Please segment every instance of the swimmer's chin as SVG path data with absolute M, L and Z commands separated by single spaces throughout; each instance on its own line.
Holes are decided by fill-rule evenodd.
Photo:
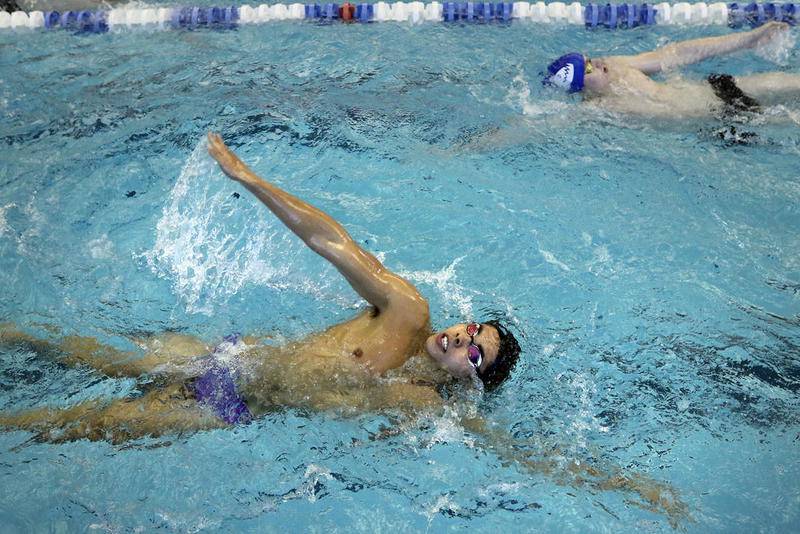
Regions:
M 425 342 L 425 351 L 435 362 L 441 366 L 444 355 L 441 349 L 438 345 L 436 339 L 438 334 L 433 334 L 427 338 Z
M 469 373 L 465 373 L 464 370 L 453 364 L 450 358 L 441 347 L 438 340 L 439 334 L 433 334 L 426 339 L 425 346 L 425 351 L 431 358 L 438 367 L 452 377 L 459 378 L 469 377 Z

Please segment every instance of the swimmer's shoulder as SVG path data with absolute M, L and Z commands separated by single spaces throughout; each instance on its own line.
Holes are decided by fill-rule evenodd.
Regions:
M 407 332 L 411 334 L 429 327 L 430 321 L 429 303 L 425 299 L 411 300 L 402 299 L 396 302 L 390 301 L 388 305 L 381 308 L 371 305 L 364 309 L 350 321 L 342 324 L 350 324 L 354 326 L 359 323 L 366 324 L 372 323 L 374 327 L 381 327 L 388 328 L 396 333 Z
M 430 314 L 428 301 L 420 295 L 416 298 L 403 298 L 394 300 L 390 300 L 389 305 L 377 312 L 376 318 L 389 322 L 398 327 L 404 327 L 411 330 L 418 330 L 426 328 L 430 322 Z

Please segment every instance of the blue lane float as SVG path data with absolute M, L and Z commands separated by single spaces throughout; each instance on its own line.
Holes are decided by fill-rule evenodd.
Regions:
M 502 21 L 509 22 L 512 20 L 513 12 L 513 4 L 506 2 L 495 3 L 487 2 L 444 2 L 442 12 L 443 13 L 442 20 L 449 22 L 462 21 L 475 23 L 480 22 Z
M 356 6 L 356 21 L 363 23 L 367 23 L 372 21 L 374 16 L 374 9 L 373 4 L 361 3 Z
M 654 5 L 625 3 L 621 4 L 608 4 L 600 5 L 591 3 L 586 6 L 585 25 L 590 28 L 602 27 L 611 29 L 624 28 L 634 28 L 640 26 L 656 25 L 657 11 Z
M 238 12 L 238 8 L 230 6 L 228 7 L 212 7 L 208 8 L 192 7 L 176 8 L 172 10 L 169 24 L 174 28 L 179 28 L 192 29 L 205 27 L 228 28 L 232 28 L 236 26 L 239 17 Z M 148 24 L 144 22 L 141 24 Z
M 44 19 L 45 23 L 45 28 L 50 29 L 56 26 L 60 23 L 61 17 L 60 13 L 57 11 L 49 11 L 45 13 Z
M 276 21 L 305 20 L 320 23 L 345 22 L 369 23 L 376 22 L 444 22 L 473 24 L 523 22 L 550 24 L 582 25 L 591 29 L 624 29 L 655 25 L 726 25 L 736 28 L 746 26 L 755 27 L 770 21 L 783 21 L 795 26 L 800 18 L 800 3 L 686 3 L 593 3 L 533 2 L 398 2 L 392 3 L 378 2 L 374 3 L 349 3 L 277 4 L 253 6 L 145 8 L 125 8 L 95 11 L 0 12 L 0 29 L 42 28 L 101 33 L 111 29 L 142 26 L 154 28 L 195 29 L 205 28 L 232 29 L 245 24 L 258 24 Z

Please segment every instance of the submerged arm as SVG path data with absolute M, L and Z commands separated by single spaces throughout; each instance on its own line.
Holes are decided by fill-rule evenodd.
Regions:
M 670 44 L 652 51 L 622 58 L 631 66 L 647 74 L 652 74 L 680 66 L 698 62 L 711 57 L 722 55 L 754 47 L 767 41 L 789 28 L 788 24 L 781 22 L 770 22 L 751 31 L 721 36 L 689 40 Z
M 496 455 L 505 463 L 517 465 L 531 474 L 544 475 L 560 485 L 568 485 L 587 488 L 591 491 L 618 491 L 638 497 L 632 503 L 654 512 L 664 514 L 672 526 L 676 527 L 682 521 L 690 519 L 687 507 L 675 489 L 667 484 L 594 458 L 583 460 L 566 457 L 562 451 L 554 447 L 533 449 L 530 441 L 516 439 L 506 430 L 487 421 L 479 416 L 466 416 L 461 418 L 461 425 L 476 438 L 475 442 L 477 446 Z M 409 424 L 414 424 L 418 419 L 410 415 L 436 414 L 445 408 L 444 401 L 432 390 L 421 398 L 418 397 L 404 406 L 415 409 L 411 412 L 405 412 L 399 423 L 392 427 L 385 428 L 371 439 L 387 439 L 407 432 Z
M 332 263 L 347 280 L 356 292 L 380 310 L 384 309 L 391 301 L 398 303 L 408 303 L 427 306 L 424 300 L 409 282 L 388 270 L 374 256 L 357 245 L 344 228 L 327 214 L 259 177 L 244 164 L 224 143 L 219 135 L 208 133 L 209 152 L 228 176 L 243 185 L 268 207 L 280 220 L 313 250 Z
M 652 511 L 665 514 L 673 528 L 681 521 L 689 518 L 687 507 L 680 499 L 676 490 L 667 484 L 652 479 L 642 474 L 631 472 L 595 459 L 583 460 L 566 458 L 558 448 L 548 448 L 544 450 L 530 450 L 529 444 L 516 439 L 503 428 L 495 427 L 481 417 L 463 418 L 462 425 L 477 436 L 482 447 L 492 451 L 505 461 L 517 464 L 529 472 L 546 475 L 559 484 L 587 487 L 593 490 L 604 490 L 619 491 L 639 496 L 639 505 Z

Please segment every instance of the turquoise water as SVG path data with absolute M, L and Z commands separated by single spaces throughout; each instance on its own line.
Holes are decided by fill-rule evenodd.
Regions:
M 688 505 L 693 519 L 681 525 L 688 532 L 788 532 L 800 528 L 800 141 L 797 101 L 767 111 L 793 120 L 743 125 L 759 137 L 749 145 L 728 145 L 714 135 L 718 122 L 652 122 L 599 112 L 541 88 L 537 77 L 550 58 L 575 47 L 592 55 L 642 52 L 669 41 L 728 31 L 724 29 L 647 28 L 616 32 L 525 26 L 398 25 L 338 26 L 277 23 L 225 32 L 2 33 L 0 40 L 0 321 L 13 321 L 30 332 L 90 335 L 124 348 L 126 337 L 177 329 L 212 341 L 233 330 L 297 337 L 351 316 L 362 304 L 334 269 L 310 252 L 261 206 L 222 176 L 204 153 L 203 134 L 216 129 L 257 172 L 328 212 L 389 266 L 415 282 L 430 301 L 434 327 L 488 315 L 503 315 L 521 339 L 524 354 L 509 383 L 479 405 L 485 417 L 532 447 L 558 448 L 566 459 L 593 456 L 673 485 Z M 116 445 L 106 443 L 30 444 L 25 432 L 0 433 L 0 522 L 10 531 L 150 531 L 398 530 L 519 529 L 547 532 L 672 531 L 666 518 L 631 504 L 627 494 L 574 487 L 508 464 L 480 446 L 454 415 L 426 418 L 388 441 L 369 440 L 386 419 L 368 414 L 351 420 L 287 409 L 246 427 Z M 64 367 L 28 351 L 0 351 L 0 410 L 72 405 L 84 399 L 136 394 L 136 384 Z M 790 41 L 777 48 L 708 62 L 682 72 L 697 79 L 712 71 L 740 74 L 773 70 L 798 73 L 798 48 Z

